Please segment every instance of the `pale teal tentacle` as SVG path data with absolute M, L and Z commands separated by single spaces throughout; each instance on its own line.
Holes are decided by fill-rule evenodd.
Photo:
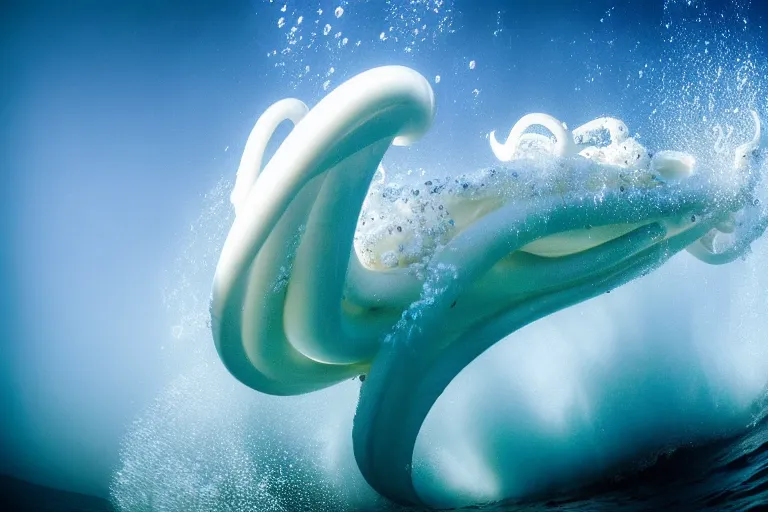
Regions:
M 604 293 L 654 269 L 706 231 L 708 227 L 703 225 L 661 243 L 656 243 L 664 228 L 645 233 L 645 250 L 630 260 L 621 260 L 623 240 L 618 239 L 611 242 L 621 263 L 610 266 L 592 278 L 578 280 L 572 288 L 559 288 L 528 299 L 491 317 L 482 320 L 456 334 L 455 328 L 442 326 L 436 316 L 426 320 L 423 315 L 404 316 L 405 321 L 385 345 L 376 360 L 362 389 L 353 429 L 355 455 L 360 468 L 368 482 L 381 493 L 400 504 L 425 505 L 414 488 L 411 474 L 413 450 L 418 433 L 429 411 L 450 382 L 463 368 L 500 339 L 536 320 L 553 312 Z M 451 336 L 452 342 L 436 344 L 432 340 Z M 580 273 L 573 267 L 572 280 Z M 447 301 L 441 301 L 444 309 Z M 413 327 L 418 320 L 418 328 Z

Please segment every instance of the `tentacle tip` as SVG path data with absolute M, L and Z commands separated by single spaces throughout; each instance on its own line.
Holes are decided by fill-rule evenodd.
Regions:
M 512 152 L 508 152 L 507 148 L 497 140 L 496 135 L 496 130 L 490 132 L 489 136 L 489 140 L 492 152 L 497 159 L 502 162 L 509 162 L 512 158 Z

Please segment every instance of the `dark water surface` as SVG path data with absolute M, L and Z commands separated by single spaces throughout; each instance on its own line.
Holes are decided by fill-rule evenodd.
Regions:
M 682 448 L 659 457 L 655 464 L 630 477 L 608 481 L 583 489 L 572 494 L 535 502 L 497 504 L 483 509 L 497 511 L 542 511 L 547 510 L 570 511 L 641 511 L 664 510 L 693 511 L 749 511 L 754 512 L 768 510 L 768 421 L 764 420 L 743 435 L 695 448 Z
M 749 512 L 768 511 L 768 419 L 765 419 L 742 435 L 695 448 L 683 448 L 661 455 L 653 465 L 636 474 L 599 483 L 569 494 L 519 502 L 507 502 L 461 509 L 500 512 L 529 511 L 533 512 L 554 511 L 572 512 L 589 511 L 601 512 L 682 511 L 730 511 Z M 0 477 L 0 510 L 47 512 L 107 512 L 115 510 L 109 502 L 100 498 L 48 488 L 8 477 Z
M 59 490 L 34 484 L 7 476 L 0 476 L 0 510 L 11 512 L 108 512 L 115 510 L 107 500 L 91 496 Z

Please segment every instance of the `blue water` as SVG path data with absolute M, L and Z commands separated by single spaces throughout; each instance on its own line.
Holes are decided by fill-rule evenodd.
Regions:
M 0 324 L 18 342 L 2 347 L 0 363 L 5 394 L 0 441 L 2 473 L 107 499 L 120 511 L 317 510 L 393 510 L 362 481 L 351 454 L 351 425 L 360 384 L 355 380 L 316 394 L 287 398 L 261 396 L 239 384 L 221 366 L 210 339 L 208 296 L 217 256 L 233 217 L 227 198 L 243 145 L 255 118 L 273 102 L 292 95 L 312 105 L 345 80 L 376 65 L 403 64 L 423 73 L 435 90 L 438 111 L 433 129 L 416 146 L 388 153 L 385 165 L 404 180 L 469 171 L 495 164 L 486 136 L 491 129 L 504 133 L 526 112 L 548 112 L 572 127 L 605 114 L 621 118 L 648 148 L 688 151 L 705 160 L 716 158 L 717 128 L 734 133 L 725 145 L 736 146 L 750 134 L 749 108 L 768 120 L 768 51 L 765 8 L 756 1 L 655 0 L 643 3 L 487 0 L 255 0 L 228 5 L 134 2 L 103 8 L 27 4 L 3 22 L 14 77 L 2 113 L 14 128 L 1 133 L 11 152 L 9 184 L 2 189 L 11 260 L 0 302 L 10 314 Z M 426 421 L 413 464 L 421 490 L 434 497 L 469 496 L 475 510 L 768 510 L 768 428 L 765 399 L 768 381 L 768 243 L 761 239 L 747 259 L 725 267 L 703 269 L 680 255 L 652 276 L 535 325 L 484 354 L 453 382 Z

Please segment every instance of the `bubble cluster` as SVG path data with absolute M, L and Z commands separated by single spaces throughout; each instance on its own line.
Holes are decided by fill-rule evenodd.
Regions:
M 452 0 L 410 0 L 405 2 L 388 0 L 384 3 L 367 0 L 351 3 L 347 0 L 319 1 L 316 9 L 305 5 L 265 0 L 266 9 L 273 9 L 274 25 L 280 34 L 278 38 L 283 44 L 268 51 L 266 57 L 294 89 L 306 83 L 317 91 L 326 91 L 336 83 L 325 75 L 329 67 L 344 67 L 354 61 L 362 49 L 375 49 L 379 44 L 407 54 L 437 46 L 447 34 L 454 33 Z M 383 9 L 381 16 L 374 16 L 383 23 L 371 23 L 369 11 Z
M 227 511 L 290 512 L 301 510 L 336 511 L 359 510 L 362 505 L 387 509 L 378 496 L 365 484 L 355 465 L 349 432 L 359 385 L 353 382 L 336 387 L 331 405 L 316 394 L 290 398 L 287 406 L 283 398 L 256 394 L 236 381 L 221 364 L 210 336 L 210 284 L 221 246 L 233 219 L 229 198 L 232 182 L 224 177 L 202 198 L 201 212 L 182 239 L 180 253 L 168 275 L 165 297 L 170 327 L 171 350 L 166 351 L 169 365 L 177 375 L 130 427 L 122 443 L 119 464 L 111 479 L 110 497 L 117 510 L 128 512 L 178 511 L 183 512 L 223 512 Z M 286 284 L 278 281 L 273 285 L 278 290 Z
M 207 344 L 197 343 L 198 338 L 209 335 L 210 327 L 210 316 L 207 309 L 210 293 L 210 281 L 213 276 L 220 246 L 225 239 L 233 218 L 229 197 L 232 184 L 230 179 L 222 177 L 202 198 L 203 205 L 201 211 L 182 238 L 180 252 L 167 276 L 167 281 L 163 293 L 163 300 L 171 326 L 171 350 L 175 355 L 195 353 L 199 356 L 201 351 L 208 352 L 213 349 Z
M 354 36 L 347 34 L 346 10 L 349 3 L 345 0 L 334 2 L 317 2 L 318 8 L 312 8 L 306 5 L 297 5 L 269 0 L 265 2 L 267 8 L 273 8 L 279 34 L 276 40 L 283 42 L 279 47 L 273 48 L 267 52 L 267 58 L 283 77 L 288 79 L 290 86 L 294 88 L 306 82 L 317 89 L 327 89 L 331 82 L 326 76 L 329 67 L 354 53 L 363 43 L 358 34 Z
M 345 438 L 349 437 L 348 428 L 341 424 L 340 417 L 351 423 L 352 407 L 343 413 L 328 414 L 315 398 L 302 397 L 295 399 L 293 408 L 283 406 L 276 397 L 258 396 L 235 381 L 219 365 L 199 364 L 174 380 L 131 427 L 122 445 L 120 465 L 113 476 L 110 488 L 112 501 L 118 510 L 130 512 L 180 511 L 198 512 L 252 511 L 256 512 L 331 511 L 358 510 L 361 503 L 376 504 L 378 500 L 346 464 L 351 457 Z M 354 396 L 346 396 L 348 405 L 354 404 Z M 351 382 L 347 394 L 355 394 Z
M 410 53 L 418 49 L 423 50 L 425 46 L 435 46 L 441 43 L 445 36 L 455 32 L 454 23 L 454 9 L 452 0 L 411 0 L 407 1 L 387 0 L 386 17 L 385 22 L 389 25 L 386 31 L 386 36 L 382 41 L 388 41 L 401 45 L 402 51 Z
M 768 100 L 758 62 L 761 58 L 748 39 L 743 37 L 738 27 L 748 24 L 739 2 L 726 3 L 717 6 L 695 1 L 667 0 L 664 5 L 664 23 L 661 36 L 662 50 L 657 62 L 644 62 L 640 66 L 637 77 L 629 79 L 628 86 L 643 98 L 643 106 L 650 114 L 648 118 L 648 138 L 656 145 L 663 145 L 691 153 L 726 174 L 732 167 L 733 150 L 750 137 L 753 129 L 749 111 L 755 109 L 759 111 L 768 107 Z

